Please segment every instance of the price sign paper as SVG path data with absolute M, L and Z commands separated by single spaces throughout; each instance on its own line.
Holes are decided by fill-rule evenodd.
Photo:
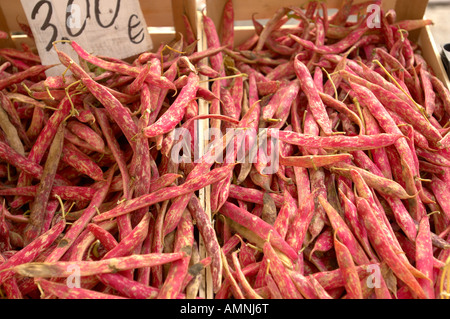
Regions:
M 56 40 L 58 50 L 63 51 L 71 56 L 74 61 L 78 61 L 77 57 L 66 40 L 76 41 L 83 49 L 92 54 L 106 56 L 119 59 L 123 59 L 137 55 L 153 48 L 152 42 L 147 30 L 147 26 L 138 0 L 116 0 L 110 1 L 98 0 L 21 0 L 23 8 L 34 36 L 38 52 L 44 65 L 51 65 L 60 63 L 53 45 Z M 65 69 L 64 65 L 51 68 L 47 72 L 47 76 L 56 75 L 61 75 Z

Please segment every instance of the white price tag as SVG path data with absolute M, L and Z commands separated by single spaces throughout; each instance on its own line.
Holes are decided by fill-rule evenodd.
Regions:
M 147 31 L 147 26 L 138 0 L 116 0 L 110 1 L 98 0 L 21 0 L 23 8 L 34 36 L 38 52 L 44 65 L 51 65 L 60 63 L 53 45 L 54 41 L 65 40 L 73 40 L 90 53 L 96 55 L 101 55 L 119 59 L 124 59 L 152 49 L 153 45 L 150 36 Z M 68 44 L 61 41 L 58 45 L 58 49 L 70 55 L 77 62 L 78 58 Z M 58 66 L 47 70 L 47 76 L 60 75 L 65 70 L 65 66 Z

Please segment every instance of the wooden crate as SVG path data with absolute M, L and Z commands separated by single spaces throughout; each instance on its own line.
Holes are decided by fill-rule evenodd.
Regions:
M 239 0 L 233 0 L 234 18 L 234 46 L 237 46 L 255 34 L 254 27 L 251 20 L 253 15 L 262 24 L 273 16 L 278 9 L 285 6 L 301 6 L 309 1 L 307 0 L 247 0 L 243 1 Z M 435 43 L 429 26 L 409 33 L 411 40 L 417 42 L 421 48 L 423 57 L 432 68 L 439 79 L 450 89 L 450 82 L 441 59 L 439 49 Z M 429 1 L 421 0 L 383 0 L 382 4 L 382 8 L 385 12 L 391 9 L 395 10 L 397 14 L 397 20 L 418 19 L 426 18 L 424 15 Z M 223 11 L 228 0 L 205 0 L 205 14 L 214 21 L 219 37 L 222 33 L 222 27 Z M 341 6 L 344 0 L 325 0 L 332 14 L 331 8 L 337 10 Z M 208 281 L 208 276 L 205 283 L 207 296 L 211 289 L 212 284 Z M 366 0 L 354 0 L 354 4 L 366 2 Z M 206 198 L 208 198 L 208 188 L 206 188 Z
M 308 2 L 307 0 L 279 0 L 275 1 L 269 0 L 250 0 L 242 1 L 234 0 L 233 3 L 235 18 L 235 45 L 238 45 L 251 36 L 254 32 L 254 27 L 245 22 L 250 21 L 253 13 L 258 20 L 263 21 L 270 18 L 278 8 L 291 5 L 302 5 Z M 433 69 L 438 77 L 450 88 L 450 82 L 440 57 L 440 52 L 434 41 L 430 28 L 427 27 L 415 32 L 411 32 L 410 36 L 413 40 L 417 40 L 422 49 L 424 58 Z M 383 0 L 382 5 L 383 10 L 395 9 L 398 20 L 411 19 L 420 19 L 424 17 L 428 2 L 424 0 Z M 227 0 L 206 0 L 206 7 L 207 15 L 212 18 L 220 35 L 222 22 L 222 13 Z M 327 0 L 328 8 L 333 9 L 339 8 L 343 1 L 341 0 Z M 354 3 L 360 3 L 365 2 L 365 0 L 355 0 Z
M 195 36 L 198 40 L 198 50 L 206 48 L 201 32 L 202 29 L 201 24 L 200 13 L 197 9 L 198 4 L 198 0 L 174 0 L 166 1 L 140 0 L 140 5 L 148 27 L 148 31 L 151 37 L 153 44 L 153 51 L 156 51 L 161 45 L 168 44 L 179 38 L 180 33 L 186 37 L 186 30 L 183 18 L 183 14 L 187 17 Z M 25 33 L 20 26 L 21 23 L 28 24 L 26 16 L 20 1 L 12 1 L 0 0 L 0 30 L 8 32 L 9 38 L 0 41 L 0 48 L 20 48 L 22 43 L 27 44 L 31 49 L 36 50 L 34 40 Z M 206 284 L 207 278 L 210 278 L 211 274 L 204 272 L 204 279 L 199 291 L 200 297 L 212 299 L 211 286 L 207 292 Z M 208 212 L 207 197 L 208 193 L 204 190 L 200 190 L 199 197 L 205 210 Z M 203 135 L 203 130 L 207 129 L 208 122 L 203 121 L 199 121 L 198 134 Z M 200 237 L 200 253 L 202 258 L 206 257 L 206 252 L 205 245 Z M 199 101 L 201 114 L 206 114 L 208 105 Z M 196 31 L 200 29 L 200 34 Z M 203 86 L 208 85 L 203 82 Z
M 197 14 L 196 10 L 197 6 L 196 0 L 180 0 L 162 1 L 140 0 L 141 7 L 153 42 L 155 51 L 161 43 L 169 43 L 179 35 L 177 33 L 186 34 L 186 32 L 181 15 L 186 14 L 196 34 L 197 30 Z M 33 47 L 34 43 L 21 29 L 19 23 L 28 23 L 25 13 L 19 0 L 14 1 L 0 0 L 0 30 L 7 31 L 10 35 L 10 39 L 0 41 L 0 47 L 17 47 L 24 42 Z

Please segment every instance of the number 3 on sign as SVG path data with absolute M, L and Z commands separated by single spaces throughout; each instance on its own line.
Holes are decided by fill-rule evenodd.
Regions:
M 47 8 L 47 13 L 45 18 L 40 28 L 40 30 L 44 32 L 48 30 L 46 29 L 51 29 L 52 33 L 52 35 L 49 42 L 46 47 L 46 51 L 50 51 L 52 47 L 52 43 L 57 40 L 58 34 L 58 30 L 56 26 L 50 22 L 51 18 L 53 14 L 53 7 L 50 1 L 39 1 L 34 7 L 32 11 L 31 18 L 32 20 L 36 20 L 36 18 L 41 8 L 45 5 Z
M 53 56 L 51 52 L 55 41 L 62 40 L 75 40 L 84 48 L 93 54 L 110 56 L 117 58 L 126 58 L 152 49 L 152 44 L 141 8 L 138 0 L 127 0 L 125 5 L 124 1 L 118 0 L 113 1 L 87 0 L 21 0 L 22 4 L 35 39 L 37 48 L 44 63 L 45 55 Z M 58 61 L 48 61 L 48 64 L 58 63 Z

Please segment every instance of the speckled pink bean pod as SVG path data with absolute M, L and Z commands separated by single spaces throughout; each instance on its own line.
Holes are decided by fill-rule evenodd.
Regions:
M 359 276 L 358 275 L 352 255 L 347 247 L 338 240 L 335 234 L 334 239 L 334 247 L 336 254 L 336 258 L 340 269 L 344 278 L 346 291 L 347 293 L 347 298 L 352 299 L 363 299 L 363 295 Z
M 225 4 L 223 11 L 223 16 L 221 30 L 221 37 L 220 35 L 221 43 L 222 45 L 226 45 L 229 49 L 233 49 L 234 47 L 234 13 L 233 2 L 232 0 L 228 0 Z
M 24 173 L 29 175 L 34 178 L 41 179 L 43 172 L 44 168 L 38 164 L 30 161 L 25 157 L 21 155 L 15 151 L 7 144 L 0 141 L 0 158 L 1 158 L 8 163 L 18 168 L 24 172 Z M 70 183 L 64 178 L 57 174 L 55 176 L 55 182 L 59 185 L 69 185 Z
M 232 198 L 237 199 L 248 202 L 258 204 L 263 204 L 263 200 L 264 192 L 258 189 L 247 188 L 233 184 L 230 184 L 230 192 L 229 196 Z M 276 207 L 281 207 L 283 203 L 283 196 L 279 194 L 271 193 L 270 195 L 275 201 Z
M 222 265 L 220 253 L 221 248 L 217 239 L 216 233 L 214 229 L 210 219 L 206 214 L 197 196 L 195 194 L 190 200 L 188 207 L 191 214 L 196 223 L 197 228 L 199 229 L 200 233 L 204 240 L 206 250 L 208 254 L 212 259 L 211 263 L 213 283 L 214 287 L 213 289 L 216 293 L 219 290 L 222 283 Z
M 386 110 L 382 103 L 381 103 L 369 89 L 351 82 L 351 86 L 361 104 L 369 108 L 371 113 L 377 120 L 382 128 L 386 133 L 403 135 L 396 125 L 395 122 Z M 418 193 L 414 178 L 418 173 L 415 169 L 414 161 L 412 151 L 409 147 L 406 139 L 400 138 L 394 144 L 399 153 L 404 164 L 405 174 L 407 174 L 406 185 L 407 192 L 411 195 L 415 195 Z
M 410 107 L 408 103 L 399 98 L 396 94 L 376 84 L 370 82 L 359 77 L 352 75 L 346 71 L 342 71 L 341 73 L 344 78 L 365 87 L 370 90 L 383 105 L 385 107 L 398 115 L 408 123 L 412 125 L 421 133 L 427 137 L 432 141 L 438 142 L 442 137 L 438 130 L 429 123 L 417 109 Z
M 110 168 L 110 171 L 106 173 L 106 182 L 103 183 L 102 187 L 98 189 L 88 206 L 84 211 L 81 217 L 77 221 L 73 223 L 69 230 L 65 233 L 58 245 L 45 260 L 49 262 L 54 262 L 59 260 L 71 247 L 85 228 L 90 221 L 93 216 L 97 213 L 97 210 L 103 202 L 109 190 L 113 176 L 114 170 Z
M 101 292 L 83 288 L 69 288 L 67 284 L 63 283 L 59 283 L 52 281 L 40 278 L 36 280 L 39 285 L 45 294 L 49 295 L 54 296 L 60 299 L 127 299 L 127 298 L 116 295 L 109 294 Z
M 375 149 L 370 151 L 374 162 L 378 167 L 383 174 L 384 178 L 392 179 L 392 173 L 388 157 L 384 148 Z M 370 112 L 367 108 L 363 108 L 362 113 L 365 124 L 366 130 L 366 134 L 370 135 L 379 134 L 382 132 L 377 122 Z
M 435 299 L 435 293 L 433 287 L 434 278 L 433 261 L 434 256 L 433 253 L 433 247 L 430 233 L 430 222 L 428 216 L 424 216 L 419 222 L 419 226 L 415 243 L 416 252 L 415 257 L 415 263 L 418 270 L 425 274 L 428 279 L 424 279 L 420 278 L 418 280 L 422 286 L 429 299 Z
M 188 273 L 188 268 L 192 253 L 192 247 L 194 243 L 194 226 L 192 218 L 189 212 L 185 210 L 178 225 L 175 237 L 174 252 L 184 252 L 185 256 L 171 264 L 159 293 L 156 299 L 174 299 L 182 290 L 183 279 L 185 278 Z
M 307 96 L 309 103 L 308 107 L 315 119 L 322 129 L 326 135 L 330 135 L 333 133 L 328 115 L 326 112 L 325 107 L 319 95 L 317 88 L 316 88 L 312 77 L 306 65 L 302 62 L 296 57 L 294 61 L 294 67 L 297 77 L 300 82 L 300 87 Z
M 4 89 L 11 85 L 20 83 L 25 80 L 32 77 L 39 75 L 47 70 L 52 67 L 54 66 L 52 65 L 34 65 L 36 66 L 32 66 L 25 70 L 20 72 L 15 73 L 5 78 L 0 79 L 0 87 L 2 91 Z
M 107 114 L 107 110 L 95 108 L 94 111 L 95 117 L 99 124 L 108 146 L 110 149 L 113 155 L 121 173 L 122 182 L 122 186 L 125 198 L 130 198 L 130 177 L 128 169 L 124 155 L 117 140 L 114 136 Z
M 209 49 L 216 48 L 220 47 L 221 43 L 213 20 L 209 17 L 203 12 L 202 17 L 203 24 L 204 26 L 204 30 L 206 38 L 207 46 Z M 209 57 L 209 60 L 212 68 L 220 72 L 221 76 L 225 76 L 225 72 L 223 62 L 223 52 L 218 52 L 218 53 Z M 227 80 L 221 80 L 221 83 L 225 84 Z M 229 44 L 227 43 L 223 44 L 222 45 L 225 47 Z
M 109 251 L 116 247 L 118 244 L 117 240 L 115 238 L 110 232 L 96 224 L 92 223 L 91 223 L 86 226 L 86 229 L 90 231 L 100 242 L 107 251 Z
M 41 234 L 44 229 L 44 224 L 48 213 L 47 206 L 53 186 L 56 174 L 61 157 L 64 140 L 64 129 L 65 125 L 62 124 L 59 128 L 50 147 L 46 163 L 44 167 L 43 172 L 36 194 L 34 201 L 31 205 L 31 209 L 29 222 L 24 231 L 24 243 L 27 245 Z
M 226 166 L 225 167 L 213 170 L 201 176 L 196 176 L 179 186 L 167 187 L 153 193 L 141 196 L 137 198 L 129 200 L 106 212 L 93 218 L 94 223 L 119 216 L 124 215 L 141 208 L 150 206 L 159 202 L 185 195 L 194 192 L 199 189 L 203 188 L 225 177 L 228 173 L 230 167 Z
M 25 273 L 34 277 L 44 278 L 55 277 L 67 277 L 73 274 L 71 267 L 78 267 L 81 276 L 86 276 L 99 275 L 105 273 L 110 273 L 144 267 L 153 266 L 169 263 L 181 258 L 185 255 L 182 251 L 175 253 L 154 253 L 143 255 L 134 255 L 122 257 L 104 259 L 96 261 L 74 261 L 62 262 L 64 261 L 49 263 L 50 262 L 39 263 L 40 267 L 38 273 L 32 272 L 36 265 L 32 263 L 14 267 L 14 269 L 20 273 Z M 28 265 L 31 267 L 27 269 Z
M 308 49 L 320 54 L 339 54 L 343 52 L 348 49 L 359 41 L 362 36 L 368 31 L 368 27 L 364 28 L 360 28 L 353 31 L 345 38 L 334 44 L 321 46 L 317 46 L 312 42 L 301 38 L 294 35 L 290 35 L 291 39 L 292 38 L 301 45 Z
M 403 136 L 402 134 L 389 134 L 383 133 L 376 135 L 345 136 L 341 135 L 333 136 L 314 136 L 307 134 L 300 134 L 295 132 L 283 131 L 279 131 L 279 139 L 284 142 L 300 146 L 311 148 L 319 148 L 346 151 L 363 150 L 367 150 L 389 146 L 393 144 Z
M 37 256 L 54 242 L 60 234 L 64 231 L 66 224 L 64 220 L 62 220 L 46 232 L 34 240 L 28 245 L 15 254 L 4 263 L 0 266 L 0 270 L 11 268 L 17 265 L 19 265 L 33 261 Z M 0 273 L 0 283 L 2 283 L 6 280 L 14 275 L 14 271 L 4 271 Z
M 324 197 L 320 195 L 319 198 L 319 203 L 323 206 L 333 228 L 336 232 L 340 240 L 345 244 L 352 254 L 356 264 L 361 265 L 368 264 L 369 260 L 366 254 L 345 222 L 339 214 L 328 202 Z
M 36 107 L 34 108 L 32 121 L 29 126 L 28 130 L 26 132 L 20 117 L 10 98 L 2 92 L 0 94 L 0 99 L 1 105 L 5 112 L 8 114 L 10 122 L 16 127 L 19 136 L 25 145 L 31 145 L 31 140 L 33 140 L 33 134 L 35 134 L 35 129 L 39 128 L 39 123 L 41 122 L 39 114 L 40 116 L 43 112 L 43 109 Z
M 273 246 L 283 252 L 286 256 L 292 260 L 294 260 L 297 258 L 297 254 L 295 252 L 275 230 L 271 225 L 265 222 L 261 219 L 244 210 L 229 202 L 225 202 L 220 211 L 221 214 L 231 219 L 237 223 L 245 227 L 254 232 L 259 236 L 264 239 L 269 239 Z
M 82 139 L 88 143 L 97 151 L 101 153 L 105 153 L 105 144 L 102 137 L 95 131 L 87 125 L 78 121 L 73 120 L 67 122 L 67 128 L 74 134 Z
M 286 299 L 303 299 L 303 297 L 297 289 L 288 273 L 285 270 L 285 268 L 274 249 L 274 248 L 269 241 L 266 241 L 263 248 L 264 254 L 268 259 L 268 265 L 271 275 L 273 276 L 282 295 Z
M 191 100 L 195 99 L 196 95 L 199 85 L 199 80 L 198 76 L 194 73 L 190 73 L 189 77 L 189 81 L 179 94 L 174 102 L 166 112 L 154 123 L 144 129 L 143 132 L 144 135 L 149 138 L 153 137 L 170 132 L 180 122 L 183 117 L 188 106 Z
M 395 251 L 385 233 L 380 231 L 379 223 L 374 215 L 372 209 L 368 206 L 370 206 L 364 199 L 360 198 L 358 201 L 358 211 L 364 219 L 365 224 L 369 237 L 374 248 L 381 257 L 391 268 L 396 275 L 410 287 L 411 291 L 415 293 L 419 298 L 428 299 L 423 289 L 420 285 L 417 280 L 411 272 L 412 266 L 407 264 L 407 260 L 401 259 Z
M 63 147 L 61 158 L 62 161 L 71 166 L 81 173 L 86 175 L 90 177 L 95 181 L 99 181 L 103 180 L 103 172 L 101 168 L 87 155 L 71 144 L 66 143 Z
M 138 129 L 136 124 L 128 110 L 127 110 L 119 100 L 102 85 L 96 82 L 90 77 L 83 77 L 82 81 L 88 89 L 102 104 L 108 111 L 108 112 L 122 130 L 127 139 L 132 146 L 136 145 L 133 139 L 137 134 Z
M 57 129 L 62 122 L 70 113 L 71 109 L 71 105 L 69 99 L 65 98 L 59 103 L 58 110 L 53 113 L 48 120 L 46 124 L 42 129 L 34 144 L 29 153 L 27 158 L 31 161 L 35 163 L 40 163 L 47 150 L 50 145 L 52 140 L 56 133 Z M 18 187 L 23 186 L 29 186 L 31 183 L 31 176 L 30 176 L 24 172 L 21 172 L 17 184 Z M 11 204 L 12 207 L 17 207 L 17 204 L 21 202 L 21 198 L 19 198 L 14 201 Z
M 125 63 L 113 62 L 107 61 L 95 56 L 88 53 L 75 41 L 71 41 L 71 46 L 79 56 L 85 60 L 106 70 L 112 71 L 121 74 L 137 77 L 140 73 L 141 69 L 137 67 L 129 65 Z M 151 72 L 147 75 L 146 82 L 147 82 L 158 87 L 166 89 L 175 89 L 174 84 L 169 80 L 163 76 L 155 74 Z M 57 53 L 60 55 L 60 52 Z
M 368 257 L 372 260 L 377 260 L 371 247 L 369 241 L 365 227 L 362 222 L 358 216 L 357 212 L 357 208 L 354 202 L 347 197 L 342 189 L 339 188 L 339 193 L 342 204 L 344 217 L 349 227 L 361 244 L 365 251 Z

